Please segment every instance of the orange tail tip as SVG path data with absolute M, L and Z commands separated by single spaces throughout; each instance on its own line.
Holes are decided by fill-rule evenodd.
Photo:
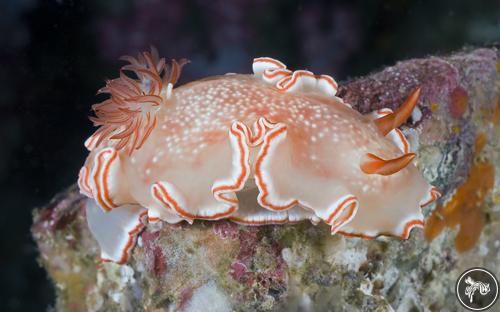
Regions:
M 377 174 L 386 176 L 391 175 L 399 171 L 404 168 L 415 158 L 416 154 L 414 153 L 408 153 L 400 157 L 388 160 L 383 159 L 371 153 L 367 153 L 363 161 L 360 166 L 360 168 L 364 173 L 369 174 Z
M 419 87 L 412 92 L 405 101 L 394 113 L 388 114 L 373 121 L 377 127 L 383 135 L 387 135 L 390 131 L 402 125 L 410 116 L 417 103 L 419 97 L 421 92 L 421 88 Z

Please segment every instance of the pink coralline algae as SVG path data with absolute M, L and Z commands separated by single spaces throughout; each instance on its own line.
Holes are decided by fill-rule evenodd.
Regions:
M 253 273 L 249 271 L 247 267 L 244 263 L 238 261 L 233 263 L 232 262 L 230 274 L 234 280 L 238 281 L 238 282 L 247 284 L 251 285 L 253 283 L 254 279 Z
M 239 238 L 240 246 L 239 253 L 237 257 L 238 260 L 243 263 L 247 266 L 249 265 L 252 258 L 256 251 L 255 247 L 259 241 L 259 233 L 258 229 L 254 228 L 250 228 L 244 231 L 239 231 Z
M 226 239 L 233 240 L 237 239 L 239 235 L 239 229 L 237 225 L 236 224 L 224 221 L 220 221 L 222 222 L 218 222 L 213 225 L 213 230 L 216 235 L 222 239 Z
M 161 276 L 166 272 L 167 268 L 167 260 L 161 248 L 157 243 L 159 232 L 154 232 L 144 231 L 141 235 L 142 241 L 144 246 L 146 258 L 146 268 L 157 276 Z
M 36 224 L 33 230 L 36 231 L 42 231 L 46 229 L 52 231 L 56 231 L 63 228 L 74 221 L 74 219 L 78 216 L 79 210 L 74 209 L 75 208 L 75 198 L 71 197 L 72 198 L 65 198 L 60 201 L 56 198 L 51 204 L 48 208 L 41 211 L 39 217 L 40 222 Z M 78 199 L 79 206 L 78 207 L 85 211 L 85 202 Z M 69 211 L 68 207 L 74 208 Z
M 283 248 L 277 243 L 273 243 L 261 244 L 263 233 L 254 228 L 252 231 L 240 230 L 239 238 L 240 244 L 239 252 L 235 260 L 231 265 L 230 275 L 236 282 L 251 286 L 255 286 L 267 292 L 277 292 L 284 287 L 285 273 L 287 266 L 281 254 Z M 266 266 L 266 270 L 260 270 L 254 267 L 258 265 L 255 261 L 257 252 L 265 255 L 270 259 Z M 259 252 L 256 247 L 260 248 Z

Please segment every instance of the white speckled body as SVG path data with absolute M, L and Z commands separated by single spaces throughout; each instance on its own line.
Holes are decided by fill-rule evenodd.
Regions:
M 230 173 L 232 156 L 228 133 L 233 122 L 238 121 L 250 126 L 262 116 L 274 123 L 284 123 L 287 127 L 286 147 L 273 175 L 279 192 L 287 196 L 299 197 L 313 209 L 347 194 L 354 194 L 359 199 L 359 209 L 353 221 L 344 227 L 344 231 L 374 235 L 381 233 L 401 234 L 402 226 L 401 218 L 421 218 L 419 203 L 428 191 L 428 186 L 414 166 L 410 165 L 399 172 L 389 176 L 364 174 L 359 167 L 362 157 L 369 152 L 388 159 L 399 157 L 402 153 L 393 142 L 381 135 L 369 118 L 348 107 L 339 98 L 329 98 L 312 94 L 282 93 L 251 75 L 227 75 L 194 82 L 175 89 L 172 100 L 166 103 L 158 112 L 158 124 L 142 147 L 131 155 L 121 154 L 123 177 L 129 184 L 129 191 L 133 200 L 144 207 L 158 210 L 169 215 L 164 208 L 160 208 L 151 196 L 150 186 L 157 181 L 168 181 L 176 186 L 187 202 L 187 209 L 200 215 L 210 215 L 212 209 L 219 211 L 225 208 L 213 208 L 223 205 L 214 198 L 211 188 L 215 180 Z M 258 192 L 251 174 L 244 192 L 256 197 Z M 256 208 L 243 206 L 259 204 L 247 199 L 238 206 L 239 215 L 244 215 L 244 211 Z M 259 149 L 258 145 L 251 149 L 252 161 Z M 169 221 L 180 221 L 178 217 L 164 217 Z

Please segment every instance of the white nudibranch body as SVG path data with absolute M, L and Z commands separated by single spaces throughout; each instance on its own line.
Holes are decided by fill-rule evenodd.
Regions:
M 338 85 L 332 77 L 304 71 L 290 71 L 282 62 L 269 58 L 255 58 L 252 75 L 225 75 L 193 82 L 173 89 L 185 61 L 174 62 L 169 66 L 153 52 L 139 54 L 138 58 L 124 57 L 130 64 L 123 67 L 120 78 L 109 81 L 101 91 L 111 94 L 109 99 L 93 106 L 97 116 L 91 118 L 99 129 L 85 143 L 90 152 L 78 179 L 81 192 L 90 198 L 87 207 L 87 216 L 90 229 L 101 246 L 103 261 L 126 262 L 138 234 L 146 222 L 172 222 L 228 219 L 241 224 L 256 225 L 293 223 L 308 220 L 315 224 L 323 222 L 331 226 L 331 233 L 370 239 L 383 234 L 407 239 L 412 228 L 424 226 L 421 207 L 437 199 L 440 193 L 425 181 L 411 161 L 414 157 L 407 140 L 398 128 L 411 114 L 418 100 L 419 90 L 414 91 L 405 103 L 395 112 L 384 108 L 364 117 L 336 96 Z M 134 79 L 126 75 L 129 70 L 135 74 Z

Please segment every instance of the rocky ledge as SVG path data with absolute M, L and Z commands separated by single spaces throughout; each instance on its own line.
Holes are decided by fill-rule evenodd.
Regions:
M 98 263 L 98 247 L 87 227 L 83 198 L 73 186 L 57 196 L 46 207 L 35 210 L 32 232 L 40 251 L 39 262 L 47 271 L 57 290 L 56 309 L 60 311 L 343 311 L 458 311 L 460 307 L 454 293 L 455 280 L 467 268 L 481 265 L 500 277 L 500 189 L 499 185 L 500 147 L 499 63 L 497 49 L 465 50 L 452 55 L 406 60 L 373 74 L 345 83 L 340 92 L 341 97 L 363 113 L 385 107 L 396 108 L 416 85 L 422 86 L 422 95 L 418 108 L 403 130 L 418 151 L 417 165 L 428 181 L 440 189 L 444 197 L 425 211 L 427 218 L 424 230 L 415 229 L 407 241 L 384 237 L 370 241 L 331 235 L 327 227 L 308 224 L 247 227 L 224 221 L 172 225 L 164 224 L 149 226 L 142 232 L 128 264 Z

